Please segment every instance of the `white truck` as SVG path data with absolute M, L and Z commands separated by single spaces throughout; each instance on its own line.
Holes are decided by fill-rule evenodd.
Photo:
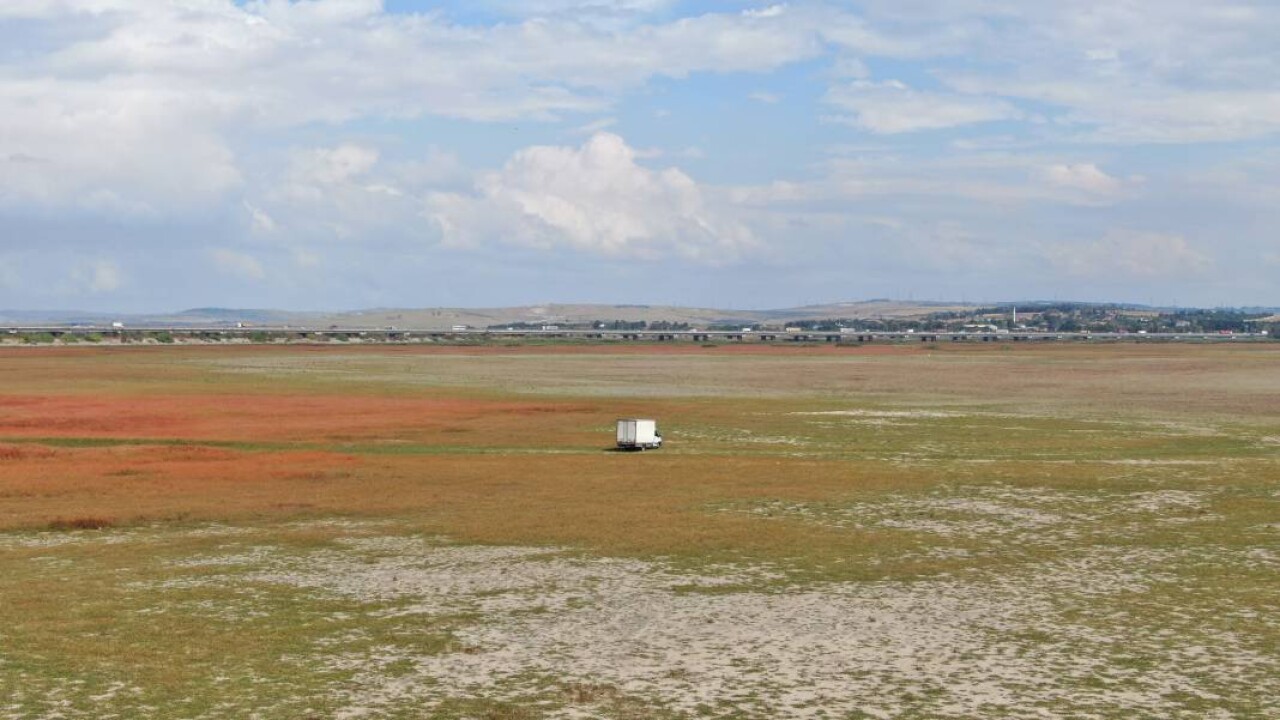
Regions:
M 659 433 L 656 421 L 652 419 L 617 419 L 617 448 L 628 450 L 643 450 L 660 448 L 662 444 L 662 438 Z

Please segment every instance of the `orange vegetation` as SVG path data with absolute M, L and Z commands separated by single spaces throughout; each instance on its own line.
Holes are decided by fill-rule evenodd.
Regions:
M 775 463 L 746 458 L 636 455 L 603 452 L 564 456 L 525 454 L 488 455 L 356 456 L 330 452 L 258 452 L 196 447 L 125 446 L 108 448 L 58 448 L 0 462 L 0 528 L 63 527 L 65 518 L 95 518 L 105 525 L 184 521 L 233 521 L 331 514 L 408 519 L 429 530 L 472 541 L 570 544 L 619 552 L 721 552 L 795 548 L 814 541 L 814 531 L 779 523 L 763 527 L 740 514 L 707 512 L 716 503 L 753 498 L 823 499 L 854 488 L 885 489 L 923 482 L 922 474 L 887 468 L 858 468 L 847 463 L 796 461 L 780 474 Z M 847 533 L 831 540 L 833 552 L 861 541 Z
M 796 409 L 855 407 L 865 399 L 1002 403 L 1023 411 L 1034 401 L 1043 413 L 1159 410 L 1162 417 L 1197 417 L 1210 412 L 1271 424 L 1280 394 L 1277 347 L 1193 348 L 1142 346 L 1022 348 L 1006 353 L 989 348 L 732 346 L 711 348 L 683 345 L 530 347 L 217 347 L 0 349 L 0 443 L 0 528 L 44 528 L 56 523 L 113 524 L 175 520 L 242 520 L 263 517 L 338 514 L 403 517 L 462 539 L 497 542 L 564 543 L 619 551 L 662 552 L 771 548 L 772 554 L 815 543 L 815 531 L 781 521 L 763 524 L 716 507 L 753 498 L 820 499 L 846 497 L 852 492 L 919 486 L 945 479 L 938 468 L 889 462 L 845 462 L 799 457 L 787 446 L 747 445 L 742 453 L 723 452 L 722 438 L 744 429 L 763 434 Z M 461 382 L 510 368 L 477 368 L 464 355 L 680 355 L 671 361 L 568 362 L 514 361 L 526 386 L 547 393 L 570 372 L 614 390 L 644 371 L 643 394 L 532 398 L 480 384 L 439 386 L 363 381 L 362 369 L 374 360 L 435 354 L 453 356 L 448 362 L 424 364 Z M 627 455 L 602 451 L 611 443 L 611 419 L 635 412 L 650 412 L 705 435 L 672 433 L 672 448 L 657 454 Z M 336 367 L 352 358 L 352 372 L 309 376 L 233 371 L 235 358 L 301 360 L 321 354 Z M 746 399 L 715 396 L 716 388 L 735 389 L 753 384 L 788 392 Z M 852 552 L 860 536 L 848 533 L 823 539 L 833 551 Z M 1054 465 L 1055 479 L 1094 472 L 1086 466 Z M 721 364 L 696 359 L 737 353 L 743 360 Z M 994 464 L 980 466 L 990 478 L 1005 470 Z M 859 362 L 806 361 L 845 355 Z M 910 446 L 885 445 L 883 453 L 912 450 Z M 1015 463 L 1007 471 L 1015 480 L 1025 468 Z M 405 364 L 411 376 L 425 365 Z
M 0 395 L 0 437 L 63 438 L 67 437 L 267 441 L 324 441 L 395 437 L 403 430 L 418 434 L 449 430 L 458 431 L 482 425 L 515 425 L 519 418 L 550 413 L 582 413 L 592 408 L 579 404 L 540 402 L 507 402 L 460 398 L 401 398 L 336 395 L 231 394 L 227 395 Z

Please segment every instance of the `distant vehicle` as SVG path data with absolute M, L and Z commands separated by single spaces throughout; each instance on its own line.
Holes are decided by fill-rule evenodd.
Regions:
M 464 324 L 452 325 L 452 331 L 457 332 L 461 332 L 469 330 L 469 326 Z
M 656 419 L 617 419 L 617 448 L 631 450 L 659 449 L 662 444 L 662 438 L 658 430 Z
M 117 329 L 121 329 L 125 327 L 124 323 L 119 321 L 111 322 L 111 327 Z
M 784 328 L 785 333 L 791 333 L 793 334 L 802 332 L 803 328 L 795 326 L 789 326 Z
M 544 325 L 540 327 L 544 331 L 555 331 L 560 329 L 558 325 Z
M 753 332 L 753 328 L 749 327 L 743 327 L 740 332 Z

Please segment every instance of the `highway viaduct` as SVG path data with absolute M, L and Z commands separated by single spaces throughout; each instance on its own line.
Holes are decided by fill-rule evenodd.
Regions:
M 494 340 L 583 340 L 594 341 L 736 343 L 834 343 L 847 344 L 923 342 L 990 343 L 1075 341 L 1194 342 L 1254 341 L 1271 339 L 1264 333 L 1146 333 L 1003 331 L 961 332 L 844 330 L 840 331 L 792 330 L 619 330 L 592 328 L 518 329 L 436 329 L 264 326 L 241 327 L 219 326 L 151 326 L 123 327 L 76 325 L 43 325 L 39 326 L 0 326 L 0 337 L 65 339 L 74 340 L 90 338 L 125 342 L 164 338 L 181 341 L 322 342 L 359 340 L 369 342 L 460 342 Z

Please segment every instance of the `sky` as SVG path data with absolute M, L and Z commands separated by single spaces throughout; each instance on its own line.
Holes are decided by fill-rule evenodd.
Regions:
M 0 4 L 0 308 L 156 312 L 208 306 L 308 310 L 590 302 L 765 308 L 873 298 L 984 302 L 1051 299 L 1194 306 L 1280 305 L 1280 4 L 1272 0 L 895 0 L 766 2 L 647 0 L 4 0 Z

